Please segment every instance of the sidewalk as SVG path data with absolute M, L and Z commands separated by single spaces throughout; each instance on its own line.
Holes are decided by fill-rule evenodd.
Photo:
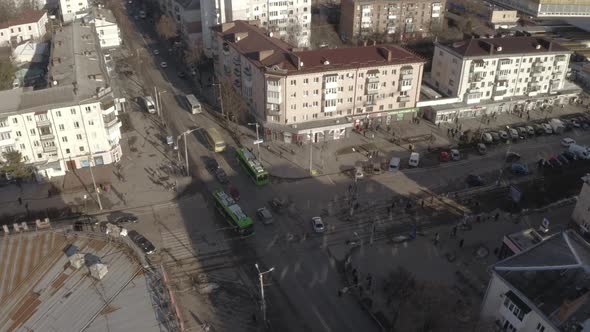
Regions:
M 386 164 L 393 155 L 403 158 L 408 158 L 410 153 L 409 147 L 411 143 L 415 151 L 424 153 L 429 148 L 434 149 L 451 145 L 458 143 L 458 135 L 453 138 L 448 135 L 448 129 L 460 127 L 461 131 L 505 128 L 506 125 L 529 122 L 558 117 L 570 114 L 583 113 L 586 107 L 578 105 L 568 105 L 563 108 L 558 107 L 551 112 L 530 112 L 530 121 L 527 121 L 525 112 L 522 119 L 518 114 L 502 113 L 488 123 L 483 118 L 461 119 L 457 124 L 444 124 L 439 127 L 425 120 L 415 123 L 408 121 L 393 122 L 390 133 L 383 127 L 376 131 L 366 131 L 366 137 L 355 132 L 351 132 L 349 137 L 339 140 L 313 144 L 312 153 L 312 167 L 316 175 L 334 174 L 353 169 L 363 164 L 378 162 Z M 300 146 L 276 141 L 262 143 L 260 150 L 262 162 L 272 175 L 279 178 L 302 178 L 310 176 L 310 149 L 309 145 Z M 258 148 L 252 144 L 257 137 L 251 128 L 239 127 L 241 144 L 254 150 Z M 378 156 L 370 159 L 367 153 L 378 150 Z M 399 139 L 396 143 L 392 143 L 393 134 Z

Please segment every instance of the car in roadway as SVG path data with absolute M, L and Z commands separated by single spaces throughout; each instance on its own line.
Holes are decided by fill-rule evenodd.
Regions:
M 562 155 L 568 159 L 570 161 L 574 161 L 578 159 L 576 154 L 570 151 L 565 150 L 567 151 L 562 152 L 561 156 Z
M 527 165 L 522 163 L 513 163 L 511 166 L 511 172 L 517 175 L 525 175 L 529 174 L 529 170 Z
M 278 198 L 273 198 L 269 203 L 272 209 L 276 212 L 280 212 L 283 210 L 285 206 L 285 202 L 282 200 Z
M 572 126 L 575 128 L 580 128 L 581 126 L 580 122 L 576 119 L 572 119 L 571 122 Z
M 155 253 L 156 249 L 154 245 L 142 235 L 137 232 L 137 231 L 132 230 L 127 233 L 127 234 L 130 239 L 140 248 L 144 251 L 145 254 L 150 255 Z
M 358 166 L 359 167 L 355 167 L 355 171 L 354 176 L 355 180 L 363 179 L 364 175 L 362 167 Z
M 159 55 L 160 53 L 160 51 L 158 49 L 154 49 L 153 52 L 154 55 Z
M 213 174 L 218 167 L 219 169 L 219 165 L 215 158 L 209 157 L 204 157 L 204 161 L 206 169 Z
M 220 167 L 218 167 L 215 171 L 215 176 L 217 179 L 221 184 L 225 184 L 229 183 L 229 180 L 225 171 Z
M 168 66 L 167 62 L 164 61 L 160 63 L 161 68 L 167 68 Z
M 537 135 L 541 135 L 545 134 L 545 129 L 542 125 L 538 124 L 535 124 L 534 126 L 535 132 Z
M 519 134 L 517 130 L 513 128 L 509 128 L 508 131 L 512 140 L 518 140 L 519 138 Z
M 506 154 L 506 162 L 514 162 L 520 159 L 521 158 L 520 154 L 516 153 L 517 152 L 508 151 Z
M 466 181 L 469 186 L 480 186 L 484 185 L 484 181 L 483 180 L 480 176 L 472 174 L 469 174 L 467 177 Z
M 312 226 L 315 232 L 318 233 L 324 233 L 325 231 L 325 226 L 323 222 L 321 217 L 317 216 L 312 218 Z
M 500 140 L 500 135 L 496 132 L 492 131 L 488 133 L 492 136 L 493 143 L 498 143 Z
M 257 216 L 260 221 L 264 224 L 266 225 L 271 224 L 274 222 L 273 219 L 273 217 L 271 213 L 266 207 L 262 207 L 257 210 Z
M 567 137 L 561 140 L 561 145 L 565 147 L 569 147 L 572 144 L 576 144 L 576 141 L 571 138 Z
M 113 212 L 107 216 L 107 221 L 114 224 L 132 223 L 136 223 L 139 221 L 138 217 L 133 214 L 124 212 Z
M 187 78 L 186 73 L 181 71 L 182 72 L 178 72 L 177 75 L 178 77 L 182 79 L 186 79 Z

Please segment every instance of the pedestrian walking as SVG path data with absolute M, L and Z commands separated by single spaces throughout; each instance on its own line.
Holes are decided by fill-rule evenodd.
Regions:
M 50 188 L 48 191 L 48 197 L 49 199 L 52 195 Z
M 22 198 L 20 197 L 18 197 L 18 201 L 19 205 L 22 205 Z
M 464 239 L 461 239 L 459 242 L 459 248 L 462 248 L 464 243 Z
M 434 245 L 437 246 L 439 241 L 440 237 L 439 233 L 436 233 L 434 239 Z

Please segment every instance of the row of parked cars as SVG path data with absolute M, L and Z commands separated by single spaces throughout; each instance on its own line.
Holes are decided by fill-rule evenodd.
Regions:
M 544 135 L 559 134 L 577 128 L 583 129 L 585 130 L 590 129 L 590 117 L 584 116 L 580 116 L 568 119 L 552 119 L 547 122 L 513 127 L 508 127 L 495 131 L 489 131 L 482 134 L 481 140 L 485 143 L 489 144 L 498 143 L 501 141 L 511 140 L 515 141 L 529 137 Z

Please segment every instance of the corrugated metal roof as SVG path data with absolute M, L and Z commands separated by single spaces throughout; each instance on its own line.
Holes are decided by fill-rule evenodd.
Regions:
M 100 238 L 72 235 L 48 231 L 46 232 L 17 234 L 9 236 L 0 237 L 0 295 L 0 331 L 11 331 L 24 329 L 38 331 L 73 331 L 87 328 L 97 331 L 159 331 L 160 329 L 149 297 L 148 288 L 142 269 L 127 246 Z M 85 255 L 87 262 L 98 260 L 108 266 L 108 272 L 100 281 L 91 277 L 87 265 L 77 270 L 71 266 L 64 250 L 71 245 L 77 247 L 79 253 Z

